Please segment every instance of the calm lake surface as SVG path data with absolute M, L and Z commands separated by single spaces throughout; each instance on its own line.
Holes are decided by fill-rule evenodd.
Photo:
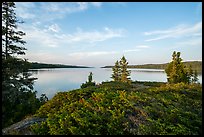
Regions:
M 80 88 L 80 85 L 86 81 L 87 81 L 89 73 L 92 72 L 93 74 L 93 79 L 96 83 L 100 83 L 103 81 L 109 81 L 113 79 L 111 79 L 112 69 L 110 68 L 57 68 L 55 69 L 40 69 L 33 71 L 32 72 L 34 77 L 39 78 L 35 81 L 34 86 L 34 88 L 37 92 L 37 97 L 41 97 L 39 96 L 44 93 L 50 99 L 58 92 L 67 91 Z M 165 72 L 161 69 L 128 69 L 131 70 L 131 80 L 136 81 L 134 80 L 143 81 L 150 81 L 163 82 L 167 82 L 167 77 Z M 202 83 L 202 74 L 198 76 L 200 84 L 201 83 Z

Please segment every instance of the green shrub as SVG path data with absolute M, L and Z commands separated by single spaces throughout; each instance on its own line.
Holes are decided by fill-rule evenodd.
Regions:
M 60 134 L 65 135 L 141 135 L 192 135 L 198 135 L 202 134 L 202 86 L 198 84 L 189 85 L 182 83 L 169 85 L 169 84 L 148 88 L 143 91 L 136 91 L 132 85 L 127 83 L 109 82 L 104 82 L 98 86 L 92 86 L 67 92 L 62 92 L 55 95 L 52 99 L 47 102 L 37 111 L 36 116 L 46 117 L 47 121 L 40 125 L 36 125 L 33 129 L 38 134 L 45 134 L 56 135 Z
M 87 83 L 82 83 L 81 88 L 87 88 L 85 87 L 95 86 L 96 85 L 95 82 L 85 82 Z

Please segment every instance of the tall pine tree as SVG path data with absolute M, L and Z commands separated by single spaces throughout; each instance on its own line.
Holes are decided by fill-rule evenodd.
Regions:
M 118 60 L 115 62 L 115 65 L 112 69 L 113 73 L 111 77 L 114 81 L 120 81 L 121 79 L 121 68 L 119 63 Z
M 30 77 L 32 74 L 28 72 L 29 66 L 29 62 L 25 59 L 18 57 L 18 55 L 24 55 L 26 48 L 19 45 L 24 45 L 26 42 L 22 38 L 25 34 L 24 32 L 17 30 L 17 23 L 22 23 L 17 18 L 14 9 L 16 8 L 14 2 L 2 2 L 2 126 L 4 127 L 9 125 L 20 120 L 24 116 L 29 113 L 33 113 L 35 110 L 35 108 L 31 109 L 31 105 L 37 105 L 38 101 L 36 98 L 36 92 L 33 92 L 33 83 L 36 78 Z
M 125 57 L 123 56 L 120 61 L 119 64 L 120 62 L 121 72 L 121 81 L 124 82 L 130 82 L 130 76 L 129 78 L 130 74 L 130 70 L 127 70 L 128 64 L 128 63 Z
M 92 82 L 92 81 L 93 77 L 92 79 L 93 73 L 91 71 L 88 77 L 88 82 Z
M 20 31 L 17 30 L 17 23 L 23 23 L 18 20 L 14 11 L 15 5 L 15 3 L 13 2 L 3 2 L 2 5 L 2 56 L 7 59 L 11 56 L 16 54 L 21 55 L 22 55 L 26 53 L 23 51 L 27 49 L 25 47 L 21 47 L 16 45 L 17 43 L 25 45 L 23 44 L 27 43 L 23 40 L 22 41 L 22 36 L 26 35 L 25 34 L 24 32 Z
M 113 73 L 111 77 L 114 81 L 128 82 L 129 83 L 130 81 L 130 77 L 129 79 L 130 74 L 130 70 L 127 70 L 128 64 L 128 63 L 125 57 L 123 56 L 119 62 L 118 59 L 115 63 L 114 67 L 112 69 Z

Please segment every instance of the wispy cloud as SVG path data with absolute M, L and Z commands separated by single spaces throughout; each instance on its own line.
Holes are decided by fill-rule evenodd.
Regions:
M 48 26 L 48 30 L 55 32 L 59 32 L 60 31 L 60 27 L 56 24 L 51 24 L 53 25 Z
M 50 30 L 49 26 L 47 29 L 43 28 L 45 29 L 38 28 L 34 26 L 31 26 L 25 25 L 23 26 L 22 27 L 22 31 L 23 29 L 26 34 L 24 38 L 27 42 L 27 44 L 35 43 L 36 44 L 39 46 L 56 47 L 60 44 L 60 41 L 50 32 L 53 32 L 53 30 Z
M 54 2 L 45 2 L 47 3 L 41 2 L 35 2 L 37 3 L 29 2 L 18 2 L 16 5 L 17 9 L 16 7 L 17 16 L 22 18 L 25 19 L 32 19 L 37 21 L 41 20 L 41 22 L 45 21 L 49 21 L 62 18 L 69 14 L 83 11 L 88 10 L 91 6 L 97 8 L 101 7 L 103 3 L 99 2 L 58 2 L 60 3 Z
M 129 52 L 136 52 L 140 51 L 144 49 L 150 48 L 150 46 L 146 45 L 137 45 L 135 48 L 131 49 L 124 50 L 124 52 L 128 53 Z
M 190 46 L 188 45 L 193 46 L 202 46 L 202 37 L 197 37 L 199 38 L 190 39 L 180 42 L 177 43 L 177 45 L 182 46 Z
M 120 52 L 114 51 L 95 51 L 91 52 L 80 52 L 70 53 L 69 56 L 76 59 L 77 57 L 77 59 L 89 57 L 103 56 L 106 55 L 113 55 L 118 53 Z
M 55 3 L 51 2 L 46 2 L 48 3 L 41 3 L 41 6 L 42 10 L 51 12 L 55 12 L 64 13 L 68 14 L 81 11 L 87 10 L 90 4 L 86 2 L 62 2 L 58 3 L 54 2 Z
M 175 50 L 177 48 L 182 48 L 180 47 L 185 48 L 186 48 L 190 46 L 195 47 L 202 47 L 202 37 L 197 37 L 189 39 L 188 39 L 184 41 L 180 41 L 175 43 L 174 45 L 173 43 L 173 46 L 167 48 L 171 50 L 174 49 Z
M 128 50 L 124 50 L 124 52 L 127 52 L 125 53 L 130 52 L 137 52 L 142 50 L 140 49 L 130 49 Z
M 36 7 L 34 3 L 28 2 L 16 2 L 16 6 L 17 8 L 15 10 L 17 14 L 17 16 L 22 18 L 25 19 L 31 19 L 36 17 L 36 14 L 33 13 L 32 10 L 29 9 L 35 9 Z
M 64 33 L 59 30 L 63 29 L 56 23 L 51 25 L 43 27 L 36 27 L 36 25 L 31 25 L 33 26 L 27 25 L 21 26 L 23 27 L 18 29 L 23 30 L 26 32 L 25 41 L 26 39 L 27 43 L 35 43 L 38 45 L 52 47 L 57 47 L 65 45 L 72 43 L 72 44 L 77 43 L 84 43 L 84 42 L 88 43 L 92 43 L 104 41 L 115 38 L 123 37 L 124 35 L 124 29 L 114 29 L 106 27 L 101 30 L 88 31 L 84 31 L 80 28 L 77 29 L 75 33 L 70 34 L 68 33 Z
M 124 35 L 124 29 L 113 29 L 105 27 L 102 31 L 83 31 L 82 29 L 78 29 L 78 31 L 73 34 L 64 35 L 63 37 L 69 41 L 72 42 L 88 42 L 92 43 L 96 42 L 103 41 L 114 38 L 123 37 Z
M 39 62 L 52 63 L 50 62 L 56 63 L 60 63 L 58 62 L 64 59 L 63 57 L 56 54 L 53 54 L 47 51 L 43 51 L 41 50 L 37 52 L 30 52 L 29 50 L 27 51 L 26 52 L 25 58 L 32 59 L 29 61 L 35 61 Z
M 177 26 L 173 28 L 165 30 L 158 30 L 149 32 L 145 32 L 144 35 L 149 36 L 155 36 L 155 38 L 151 38 L 144 41 L 153 41 L 165 39 L 170 38 L 178 38 L 183 37 L 196 36 L 200 36 L 197 34 L 201 34 L 202 32 L 202 22 L 203 21 L 199 22 L 192 26 L 182 25 Z
M 90 2 L 93 6 L 97 7 L 101 7 L 102 6 L 102 2 Z

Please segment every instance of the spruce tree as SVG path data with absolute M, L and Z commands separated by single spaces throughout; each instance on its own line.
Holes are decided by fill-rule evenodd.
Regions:
M 25 54 L 24 50 L 26 50 L 26 48 L 24 47 L 17 46 L 17 43 L 25 45 L 23 44 L 27 43 L 23 40 L 22 41 L 22 36 L 26 35 L 25 34 L 24 32 L 20 31 L 17 30 L 17 23 L 24 23 L 18 20 L 14 11 L 15 7 L 15 3 L 13 2 L 3 2 L 2 5 L 2 56 L 8 59 L 10 55 L 11 56 L 16 54 L 21 55 Z
M 28 72 L 29 67 L 30 63 L 25 59 L 18 57 L 18 55 L 24 55 L 26 48 L 18 45 L 24 45 L 26 42 L 22 38 L 25 34 L 24 32 L 17 30 L 17 23 L 23 23 L 18 20 L 14 11 L 15 7 L 15 2 L 2 2 L 2 126 L 4 127 L 16 122 L 22 118 L 26 113 L 30 113 L 36 111 L 29 109 L 31 105 L 35 105 L 29 101 L 35 100 L 36 104 L 36 92 L 33 92 L 33 83 L 36 78 L 29 77 L 33 74 Z
M 113 73 L 111 77 L 114 81 L 120 81 L 121 79 L 121 70 L 118 60 L 115 62 L 115 65 L 112 69 Z
M 92 78 L 93 74 L 91 71 L 88 77 L 88 82 L 92 82 Z
M 123 56 L 120 61 L 119 64 L 120 64 L 121 72 L 121 79 L 119 79 L 123 82 L 130 82 L 130 77 L 129 79 L 130 74 L 130 70 L 127 70 L 128 64 L 128 63 L 125 57 Z
M 182 59 L 180 57 L 180 52 L 178 52 L 174 51 L 172 55 L 172 61 L 170 62 L 165 70 L 165 71 L 167 75 L 167 81 L 170 83 L 181 83 L 179 82 L 189 83 L 191 82 L 192 70 L 191 68 L 187 68 L 182 62 Z
M 92 79 L 93 74 L 94 73 L 90 72 L 88 77 L 88 81 L 87 81 L 84 83 L 82 83 L 81 88 L 85 88 L 91 86 L 95 86 L 97 84 L 94 82 L 92 82 L 93 78 Z

